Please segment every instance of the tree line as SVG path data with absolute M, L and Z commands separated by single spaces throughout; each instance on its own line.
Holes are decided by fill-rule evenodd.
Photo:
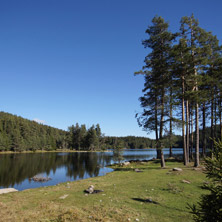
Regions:
M 19 151 L 33 150 L 31 151 L 40 150 L 53 150 L 61 148 L 65 148 L 67 146 L 66 141 L 67 136 L 67 132 L 63 130 L 58 129 L 45 125 L 37 123 L 38 122 L 28 120 L 18 116 L 3 112 L 0 112 L 0 151 L 16 151 L 21 152 Z
M 157 158 L 161 159 L 161 166 L 165 166 L 164 156 L 162 150 L 164 146 L 163 142 L 166 135 L 169 139 L 169 146 L 171 150 L 173 144 L 172 137 L 175 129 L 181 129 L 184 158 L 184 164 L 187 165 L 190 160 L 194 157 L 195 166 L 199 166 L 200 151 L 199 153 L 200 141 L 200 127 L 202 132 L 201 141 L 203 152 L 203 156 L 206 156 L 207 146 L 207 137 L 206 132 L 207 126 L 210 127 L 210 138 L 222 137 L 222 118 L 221 114 L 222 106 L 222 49 L 216 36 L 200 27 L 197 19 L 192 15 L 181 18 L 179 32 L 172 33 L 169 29 L 169 25 L 162 17 L 156 16 L 153 18 L 151 26 L 148 27 L 146 31 L 149 37 L 142 42 L 145 48 L 149 48 L 150 52 L 145 58 L 145 64 L 141 70 L 134 74 L 144 74 L 145 80 L 143 91 L 143 95 L 139 98 L 143 111 L 136 115 L 139 125 L 148 132 L 155 131 L 157 154 Z M 208 148 L 214 149 L 213 140 Z
M 77 123 L 69 127 L 67 131 L 62 130 L 55 128 L 19 117 L 18 116 L 3 112 L 0 112 L 0 151 L 15 151 L 19 152 L 24 151 L 28 151 L 45 150 L 50 151 L 60 149 L 83 150 L 87 151 L 94 150 L 99 150 L 114 149 L 118 147 L 125 148 L 133 149 L 138 148 L 154 148 L 154 141 L 148 138 L 131 136 L 125 137 L 113 137 L 105 136 L 102 132 L 99 124 L 93 125 L 87 129 L 86 124 L 80 125 Z

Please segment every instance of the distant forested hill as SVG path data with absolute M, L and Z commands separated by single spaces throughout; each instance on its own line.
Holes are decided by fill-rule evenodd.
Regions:
M 137 149 L 150 148 L 155 147 L 155 141 L 149 138 L 143 137 L 129 136 L 125 136 L 127 137 L 106 137 L 106 141 L 107 145 L 111 147 L 111 148 L 115 148 L 115 147 L 117 143 L 120 144 L 125 148 L 133 149 Z
M 25 151 L 32 150 L 30 151 L 43 150 L 70 149 L 75 150 L 104 150 L 109 148 L 114 149 L 120 146 L 123 148 L 136 149 L 151 148 L 155 148 L 155 141 L 149 138 L 143 137 L 130 136 L 122 137 L 114 137 L 104 136 L 98 123 L 95 127 L 94 125 L 87 129 L 85 125 L 78 126 L 78 123 L 69 127 L 67 131 L 55 128 L 45 125 L 14 115 L 4 112 L 0 112 L 0 151 Z M 181 136 L 175 136 L 174 143 L 174 147 L 182 147 L 182 140 Z M 168 147 L 168 140 L 166 137 L 163 143 L 164 143 L 164 147 Z
M 28 120 L 18 116 L 3 112 L 0 112 L 0 151 L 8 151 L 8 150 L 12 151 L 37 150 L 41 149 L 48 150 L 53 150 L 58 148 L 62 148 L 66 145 L 65 143 L 65 139 L 67 136 L 67 132 L 62 130 L 58 129 L 45 125 L 37 123 L 38 122 Z

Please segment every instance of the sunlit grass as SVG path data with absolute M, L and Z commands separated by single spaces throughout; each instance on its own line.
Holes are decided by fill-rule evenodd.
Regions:
M 200 188 L 206 178 L 202 171 L 194 171 L 192 166 L 184 167 L 182 163 L 174 162 L 167 162 L 166 169 L 160 169 L 160 164 L 153 162 L 138 164 L 131 164 L 125 167 L 114 167 L 118 170 L 101 177 L 92 178 L 73 182 L 60 184 L 56 186 L 41 188 L 0 195 L 0 221 L 84 221 L 137 221 L 156 221 L 183 222 L 192 221 L 192 217 L 187 206 L 188 203 L 192 204 L 197 202 L 201 194 L 207 191 Z M 100 189 L 105 191 L 98 194 L 86 195 L 83 191 L 90 185 L 94 185 L 96 189 Z M 180 167 L 184 170 L 181 172 L 174 172 L 170 170 L 174 167 Z M 134 171 L 135 167 L 141 169 L 143 172 L 138 173 Z M 190 184 L 183 183 L 182 180 L 187 180 L 191 182 Z M 64 199 L 60 199 L 63 195 L 69 195 Z M 151 203 L 146 202 L 147 199 L 152 199 Z

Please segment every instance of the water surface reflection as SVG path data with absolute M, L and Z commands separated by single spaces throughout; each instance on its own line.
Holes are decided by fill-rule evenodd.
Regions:
M 43 186 L 48 186 L 55 185 L 62 182 L 77 180 L 92 177 L 105 175 L 107 173 L 112 171 L 112 169 L 105 167 L 105 166 L 114 162 L 112 152 L 76 152 L 74 153 L 37 153 L 15 154 L 8 154 L 0 155 L 0 188 L 13 187 L 16 189 L 21 190 Z M 124 150 L 124 161 L 135 159 L 151 159 L 156 156 L 156 152 L 154 149 L 150 150 Z M 44 177 L 48 176 L 53 179 L 43 183 L 28 180 L 36 175 L 40 175 Z M 181 154 L 183 150 L 178 149 L 174 150 L 174 154 L 175 153 Z M 165 149 L 163 153 L 168 154 L 168 149 Z

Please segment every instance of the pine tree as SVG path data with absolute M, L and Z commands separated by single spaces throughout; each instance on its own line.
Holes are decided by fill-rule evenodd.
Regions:
M 165 163 L 163 154 L 162 149 L 163 144 L 162 144 L 166 113 L 167 92 L 170 72 L 170 64 L 169 66 L 170 53 L 173 37 L 172 33 L 168 31 L 168 23 L 166 23 L 162 17 L 155 16 L 152 21 L 152 26 L 149 26 L 146 32 L 149 36 L 149 39 L 143 41 L 144 48 L 151 48 L 152 52 L 147 55 L 145 59 L 145 65 L 142 71 L 136 73 L 141 73 L 145 75 L 145 82 L 143 91 L 145 96 L 140 97 L 141 106 L 144 108 L 143 113 L 137 116 L 138 121 L 139 125 L 143 127 L 144 130 L 149 131 L 155 131 L 156 137 L 157 158 L 161 158 L 161 166 L 164 167 Z
M 184 80 L 187 85 L 187 89 L 185 95 L 187 95 L 186 103 L 187 119 L 186 117 L 187 127 L 187 137 L 186 144 L 184 143 L 186 153 L 185 154 L 185 165 L 189 160 L 189 154 L 188 156 L 189 148 L 189 141 L 188 137 L 189 133 L 188 127 L 189 117 L 188 113 L 189 111 L 189 103 L 193 103 L 195 108 L 195 166 L 199 166 L 199 113 L 200 95 L 199 88 L 201 81 L 201 72 L 203 71 L 203 67 L 207 64 L 207 57 L 209 48 L 209 44 L 207 43 L 208 35 L 206 31 L 200 28 L 197 20 L 196 20 L 193 15 L 189 17 L 183 17 L 181 20 L 181 25 L 180 29 L 181 35 L 181 40 L 184 41 L 185 47 L 187 50 L 186 57 L 187 55 L 187 60 L 185 60 L 186 66 L 186 71 L 189 77 Z
M 222 142 L 214 140 L 214 149 L 212 153 L 212 157 L 209 157 L 205 159 L 206 171 L 207 176 L 210 180 L 209 184 L 205 184 L 204 188 L 210 191 L 210 194 L 203 195 L 200 202 L 199 202 L 197 206 L 196 205 L 190 206 L 191 210 L 194 215 L 194 220 L 197 222 L 221 222 L 222 220 L 222 165 Z

